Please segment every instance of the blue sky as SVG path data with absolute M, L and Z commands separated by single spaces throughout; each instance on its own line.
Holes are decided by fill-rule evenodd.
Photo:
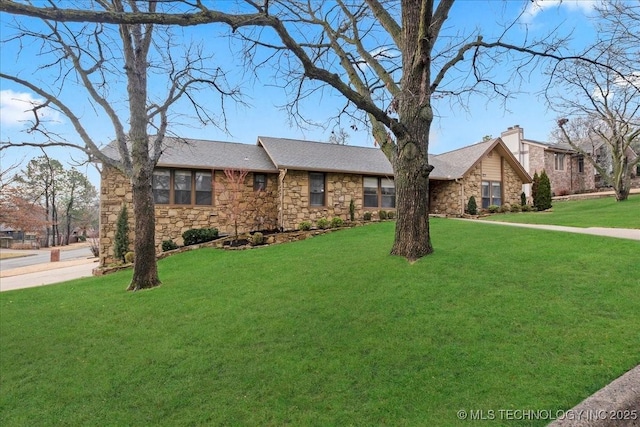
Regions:
M 262 70 L 258 81 L 246 79 L 240 61 L 234 61 L 228 41 L 220 37 L 212 37 L 225 30 L 211 26 L 182 32 L 185 39 L 204 38 L 215 53 L 215 59 L 231 72 L 231 80 L 241 84 L 247 106 L 227 104 L 226 114 L 229 134 L 213 126 L 202 127 L 194 123 L 177 129 L 182 136 L 253 144 L 259 135 L 327 141 L 332 130 L 315 127 L 301 128 L 292 125 L 286 111 L 277 107 L 286 103 L 283 90 L 273 86 L 269 70 Z M 523 127 L 527 138 L 546 141 L 555 124 L 557 114 L 548 110 L 540 93 L 544 80 L 537 72 L 527 76 L 527 81 L 504 107 L 500 102 L 489 102 L 481 96 L 471 98 L 465 109 L 458 106 L 438 105 L 439 116 L 434 122 L 431 135 L 430 152 L 436 154 L 451 150 L 480 141 L 484 135 L 498 136 L 510 126 L 517 124 Z M 597 36 L 590 18 L 595 1 L 586 0 L 542 1 L 535 3 L 527 1 L 497 1 L 461 0 L 454 5 L 449 21 L 451 25 L 469 28 L 476 27 L 498 29 L 494 23 L 504 19 L 513 19 L 526 7 L 526 12 L 512 31 L 517 37 L 542 35 L 559 26 L 561 32 L 573 32 L 573 46 L 580 47 L 590 42 Z M 25 102 L 38 101 L 38 97 L 17 85 L 0 79 L 0 138 L 4 141 L 28 141 L 33 138 L 25 133 Z M 69 102 L 78 108 L 97 142 L 104 144 L 114 138 L 114 132 L 105 121 L 95 117 L 91 106 L 79 92 L 64 93 Z M 343 104 L 340 97 L 331 90 L 324 90 L 321 97 L 317 97 L 303 105 L 303 113 L 309 121 L 325 124 Z M 39 57 L 29 47 L 18 57 L 15 44 L 2 45 L 0 67 L 4 73 L 28 73 Z M 44 113 L 56 124 L 52 127 L 70 141 L 79 141 L 68 121 L 57 112 L 50 110 Z M 42 154 L 37 149 L 4 150 L 1 167 Z M 345 120 L 343 126 L 350 136 L 350 145 L 373 146 L 373 140 L 365 128 L 355 132 L 348 127 L 349 120 Z M 65 149 L 52 149 L 47 151 L 50 156 L 62 161 L 82 158 L 82 154 Z M 12 17 L 0 13 L 1 34 L 3 41 L 11 34 L 6 24 Z M 90 168 L 84 168 L 96 186 L 99 180 L 97 173 Z M 212 108 L 215 112 L 215 98 L 204 97 L 212 100 Z M 510 64 L 504 64 L 506 70 Z

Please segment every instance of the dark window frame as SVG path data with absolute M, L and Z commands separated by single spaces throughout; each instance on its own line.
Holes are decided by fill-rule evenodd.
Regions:
M 579 156 L 577 160 L 578 166 L 578 173 L 584 173 L 584 156 Z
M 153 174 L 155 178 L 158 172 L 169 173 L 168 188 L 156 189 L 155 179 L 152 178 L 152 186 L 154 205 L 172 206 L 189 206 L 193 207 L 200 206 L 214 206 L 214 178 L 215 174 L 214 170 L 206 169 L 165 168 L 155 168 Z M 190 172 L 190 178 L 188 186 L 190 194 L 188 203 L 176 201 L 176 192 L 185 190 L 176 189 L 176 173 L 180 173 Z M 200 187 L 198 177 L 199 173 L 203 176 L 209 175 L 209 190 L 197 189 Z M 168 202 L 158 201 L 158 191 L 168 192 Z M 204 199 L 210 201 L 207 203 L 198 203 Z
M 309 184 L 309 207 L 326 207 L 326 173 L 322 172 L 309 172 L 308 176 Z M 314 179 L 318 181 L 322 180 L 321 191 L 314 191 L 313 184 Z M 323 199 L 322 200 L 321 204 L 317 201 L 313 200 L 319 198 Z
M 267 183 L 267 175 L 263 173 L 254 173 L 253 176 L 253 191 L 257 192 L 262 191 L 266 191 Z
M 366 209 L 396 209 L 396 197 L 395 182 L 393 178 L 377 176 L 363 176 L 363 207 Z M 376 181 L 375 206 L 370 202 L 374 196 L 371 191 L 367 192 L 367 189 L 371 189 L 374 187 L 365 185 L 365 180 L 375 179 Z M 387 180 L 393 183 L 393 195 L 388 194 L 383 191 L 383 188 L 392 188 L 390 187 L 382 187 L 383 180 Z M 391 204 L 385 203 L 385 199 L 388 201 L 390 197 L 394 197 Z M 368 199 L 370 203 L 366 203 Z

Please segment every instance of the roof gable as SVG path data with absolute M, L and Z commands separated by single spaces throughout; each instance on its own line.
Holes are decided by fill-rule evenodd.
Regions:
M 434 168 L 430 176 L 433 179 L 445 180 L 458 179 L 462 178 L 487 155 L 494 150 L 498 152 L 510 165 L 515 171 L 524 183 L 531 183 L 531 178 L 504 143 L 500 137 L 496 139 L 485 141 L 455 150 L 430 157 L 430 161 Z

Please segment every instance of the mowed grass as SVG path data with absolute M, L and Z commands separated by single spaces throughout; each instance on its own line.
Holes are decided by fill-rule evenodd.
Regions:
M 546 224 L 566 226 L 589 227 L 640 228 L 640 195 L 630 195 L 627 201 L 617 202 L 614 197 L 607 197 L 595 199 L 560 201 L 554 201 L 552 210 L 543 212 L 531 212 L 498 214 L 483 218 L 488 220 L 510 222 L 536 224 Z
M 376 224 L 341 231 L 300 242 L 245 251 L 198 250 L 166 258 L 158 263 L 163 285 L 155 290 L 126 293 L 130 272 L 0 294 L 0 426 L 91 425 L 270 425 L 545 426 L 550 420 L 500 419 L 499 410 L 555 411 L 569 408 L 640 362 L 640 242 L 438 219 L 431 222 L 435 253 L 413 264 L 388 254 L 393 238 L 393 223 Z M 491 421 L 459 420 L 458 410 L 495 412 L 497 418 Z

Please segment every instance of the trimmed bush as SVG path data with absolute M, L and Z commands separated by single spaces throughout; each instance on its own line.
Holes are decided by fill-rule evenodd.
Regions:
M 255 232 L 252 236 L 251 234 L 250 243 L 253 246 L 261 245 L 264 244 L 265 240 L 263 233 L 259 232 Z
M 538 198 L 538 191 L 540 183 L 540 178 L 537 172 L 535 172 L 533 177 L 532 188 L 532 203 L 535 208 L 537 206 Z
M 325 229 L 329 228 L 330 222 L 325 218 L 321 218 L 316 221 L 316 224 L 319 229 Z
M 488 213 L 497 213 L 500 209 L 500 207 L 496 205 L 491 205 L 486 209 L 490 212 Z
M 521 212 L 522 208 L 522 206 L 517 204 L 513 204 L 515 205 L 511 206 L 511 212 L 517 213 Z
M 522 192 L 520 196 L 521 202 L 521 206 L 525 206 L 527 203 L 527 198 L 525 192 Z
M 529 212 L 533 211 L 533 209 L 531 205 L 530 205 L 527 204 L 522 206 L 522 212 Z
M 351 199 L 349 206 L 349 217 L 351 222 L 353 222 L 355 218 L 355 204 L 353 199 Z
M 371 221 L 372 217 L 372 216 L 371 212 L 365 212 L 363 216 L 364 221 Z
M 308 231 L 310 230 L 312 225 L 311 222 L 307 221 L 302 221 L 298 226 L 299 229 L 303 231 Z
M 511 212 L 511 208 L 510 204 L 506 203 L 502 205 L 501 205 L 498 211 L 501 213 L 506 213 Z
M 134 252 L 130 251 L 126 253 L 124 257 L 125 263 L 131 264 L 132 262 L 133 264 L 135 259 Z
M 161 248 L 162 246 L 162 251 L 164 252 L 177 249 L 179 247 L 178 246 L 173 240 L 169 239 L 170 240 L 163 240 L 162 243 Z
M 387 214 L 387 218 L 390 219 L 394 219 L 396 216 L 396 212 L 394 211 L 389 211 Z
M 126 205 L 123 205 L 118 216 L 116 226 L 116 233 L 114 239 L 114 256 L 117 260 L 122 262 L 126 262 L 125 258 L 125 254 L 129 251 L 129 240 L 128 235 L 129 231 L 128 216 Z
M 331 221 L 331 227 L 334 228 L 338 228 L 343 226 L 344 222 L 341 218 L 337 217 L 333 217 Z
M 386 220 L 388 218 L 388 214 L 387 211 L 381 210 L 378 214 L 380 220 Z
M 467 206 L 467 213 L 471 215 L 477 215 L 477 206 L 476 201 L 474 196 L 471 196 L 469 199 Z
M 538 210 L 541 211 L 549 209 L 552 207 L 552 199 L 550 183 L 548 176 L 544 170 L 543 170 L 540 176 L 540 180 L 538 189 L 537 194 L 537 200 L 535 205 Z
M 192 229 L 185 231 L 182 235 L 184 241 L 184 245 L 187 246 L 206 242 L 214 240 L 219 236 L 218 229 L 214 228 L 203 228 L 199 229 Z

